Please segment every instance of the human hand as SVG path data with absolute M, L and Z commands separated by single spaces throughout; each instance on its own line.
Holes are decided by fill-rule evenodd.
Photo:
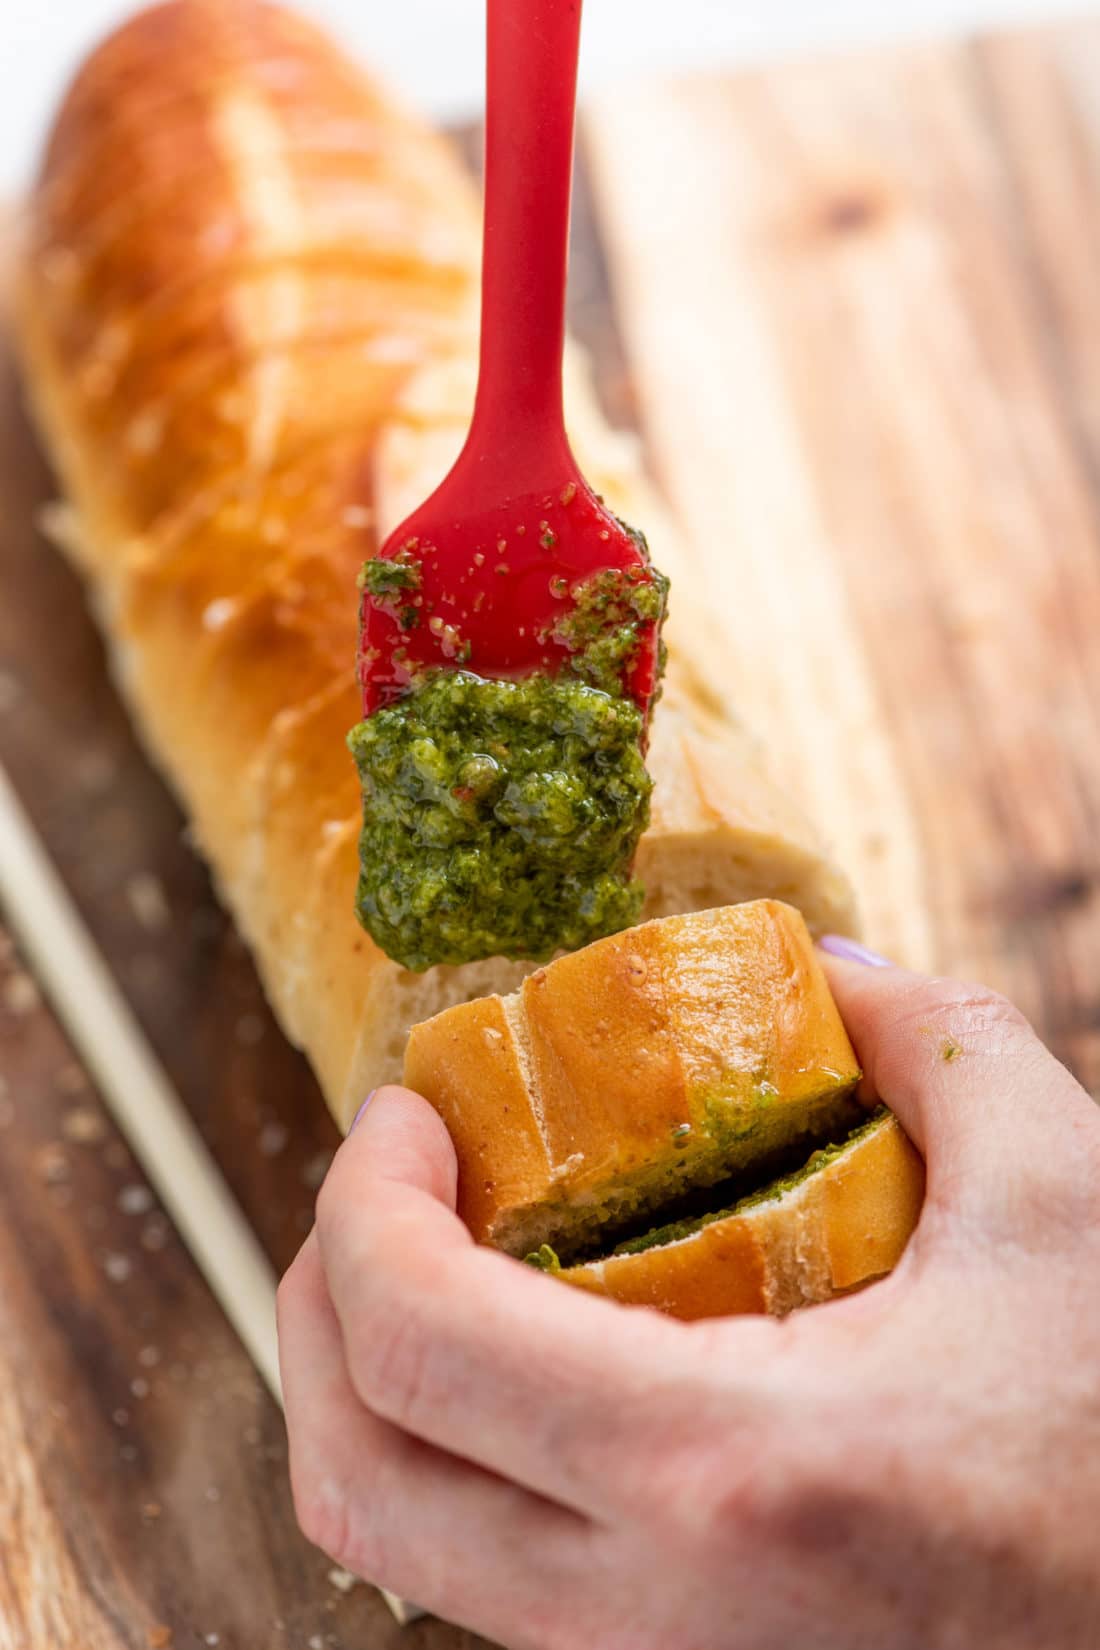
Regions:
M 873 1094 L 889 1102 L 928 1161 L 928 1196 L 918 1229 L 894 1275 L 865 1292 L 783 1320 L 735 1319 L 686 1324 L 589 1296 L 473 1243 L 454 1213 L 455 1161 L 445 1129 L 426 1101 L 401 1088 L 382 1089 L 338 1156 L 320 1194 L 316 1227 L 280 1287 L 280 1331 L 294 1498 L 305 1533 L 349 1569 L 518 1650 L 1036 1650 L 1095 1650 L 1100 1641 L 1100 1111 L 1006 1002 L 978 988 L 830 960 L 830 978 Z

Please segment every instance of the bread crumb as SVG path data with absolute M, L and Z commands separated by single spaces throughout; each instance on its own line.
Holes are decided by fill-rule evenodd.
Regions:
M 148 1396 L 150 1389 L 150 1384 L 144 1377 L 137 1377 L 130 1382 L 130 1392 L 135 1398 L 142 1399 Z
M 61 1130 L 66 1139 L 77 1144 L 96 1144 L 103 1140 L 107 1133 L 107 1126 L 102 1114 L 93 1106 L 80 1106 L 68 1110 L 64 1115 L 61 1122 Z
M 173 1643 L 173 1629 L 166 1625 L 159 1624 L 149 1629 L 147 1636 L 147 1644 L 150 1650 L 170 1650 Z
M 348 1594 L 358 1583 L 358 1578 L 353 1575 L 345 1569 L 334 1567 L 328 1573 L 328 1580 L 331 1586 L 341 1593 Z
M 154 1522 L 160 1517 L 162 1509 L 160 1504 L 155 1501 L 149 1501 L 143 1504 L 141 1511 L 142 1518 L 146 1523 Z
M 132 1263 L 128 1256 L 120 1253 L 109 1253 L 104 1256 L 103 1263 L 103 1269 L 110 1282 L 124 1282 L 132 1275 Z
M 119 1427 L 124 1427 L 129 1423 L 130 1417 L 129 1411 L 125 1408 L 119 1407 L 112 1412 L 112 1422 Z
M 151 933 L 164 931 L 170 925 L 170 910 L 163 886 L 157 877 L 147 872 L 140 872 L 131 876 L 126 883 L 126 896 L 135 917 L 142 928 Z
M 154 1345 L 146 1345 L 139 1350 L 138 1361 L 143 1368 L 151 1368 L 156 1366 L 160 1361 L 161 1356 L 159 1348 Z
M 941 1050 L 941 1057 L 945 1063 L 951 1063 L 960 1057 L 964 1051 L 961 1045 L 949 1038 L 943 1044 Z
M 266 1157 L 273 1157 L 279 1155 L 287 1146 L 289 1139 L 289 1131 L 284 1124 L 273 1122 L 264 1126 L 260 1133 L 258 1141 L 258 1148 L 261 1154 Z
M 208 604 L 203 612 L 201 620 L 203 628 L 209 631 L 215 631 L 221 628 L 231 619 L 238 604 L 231 598 L 220 598 Z
M 154 1198 L 151 1189 L 144 1184 L 136 1183 L 122 1187 L 116 1200 L 117 1208 L 123 1213 L 129 1215 L 138 1215 L 147 1213 L 153 1208 Z

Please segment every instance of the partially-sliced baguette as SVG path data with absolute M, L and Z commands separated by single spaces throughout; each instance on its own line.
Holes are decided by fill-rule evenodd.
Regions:
M 856 1060 L 801 915 L 783 902 L 762 901 L 655 921 L 591 945 L 530 975 L 512 998 L 493 996 L 456 1007 L 412 1029 L 406 1054 L 404 1080 L 434 1103 L 449 1128 L 459 1159 L 459 1211 L 475 1236 L 519 1256 L 548 1243 L 564 1260 L 753 1164 L 771 1164 L 803 1143 L 820 1144 L 848 1131 L 861 1114 L 852 1093 L 859 1076 Z
M 923 1161 L 891 1113 L 884 1111 L 857 1129 L 846 1142 L 815 1154 L 801 1171 L 746 1197 L 728 1212 L 652 1234 L 624 1252 L 560 1270 L 563 1281 L 622 1302 L 653 1307 L 685 1320 L 756 1312 L 780 1315 L 855 1289 L 893 1270 L 916 1225 L 925 1192 Z
M 68 500 L 56 536 L 87 578 L 117 676 L 148 746 L 185 804 L 196 840 L 247 939 L 287 1032 L 310 1055 L 336 1119 L 346 1126 L 371 1086 L 398 1075 L 407 1028 L 461 999 L 514 988 L 526 967 L 499 959 L 412 975 L 380 953 L 355 922 L 357 781 L 343 738 L 355 718 L 356 571 L 391 526 L 432 491 L 454 457 L 468 422 L 477 357 L 478 216 L 475 192 L 454 154 L 307 23 L 260 0 L 174 0 L 138 14 L 88 59 L 59 114 L 26 214 L 15 329 L 30 401 Z M 636 861 L 652 915 L 774 894 L 799 904 L 813 929 L 855 930 L 852 892 L 728 706 L 721 685 L 722 650 L 691 594 L 692 567 L 645 485 L 632 447 L 610 433 L 572 356 L 566 393 L 572 442 L 584 472 L 617 512 L 650 531 L 656 562 L 673 576 L 672 662 L 652 738 L 653 813 Z

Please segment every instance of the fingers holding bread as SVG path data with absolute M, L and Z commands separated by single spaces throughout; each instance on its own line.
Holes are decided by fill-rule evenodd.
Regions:
M 959 1219 L 978 1217 L 984 1230 L 1018 1242 L 1029 1227 L 1029 1205 L 1065 1204 L 1068 1219 L 1075 1202 L 1095 1199 L 1095 1104 L 1083 1088 L 1041 1042 L 1021 1012 L 1007 999 L 986 987 L 827 957 L 824 964 L 864 1070 L 864 1096 L 889 1105 L 927 1160 L 929 1211 L 948 1233 Z M 1046 1105 L 1036 1105 L 1036 1095 L 1050 1096 Z

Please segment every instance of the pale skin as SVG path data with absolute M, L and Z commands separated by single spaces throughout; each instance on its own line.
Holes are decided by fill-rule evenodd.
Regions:
M 831 959 L 828 972 L 873 1095 L 889 1102 L 928 1161 L 928 1195 L 918 1230 L 894 1275 L 866 1291 L 781 1321 L 741 1318 L 687 1325 L 588 1296 L 471 1242 L 454 1213 L 455 1161 L 444 1127 L 424 1100 L 398 1087 L 381 1090 L 338 1155 L 319 1197 L 317 1224 L 279 1290 L 280 1329 L 294 1497 L 305 1534 L 349 1569 L 515 1650 L 959 1650 L 1095 1650 L 1100 1641 L 1100 1111 L 1007 1002 L 980 988 Z

